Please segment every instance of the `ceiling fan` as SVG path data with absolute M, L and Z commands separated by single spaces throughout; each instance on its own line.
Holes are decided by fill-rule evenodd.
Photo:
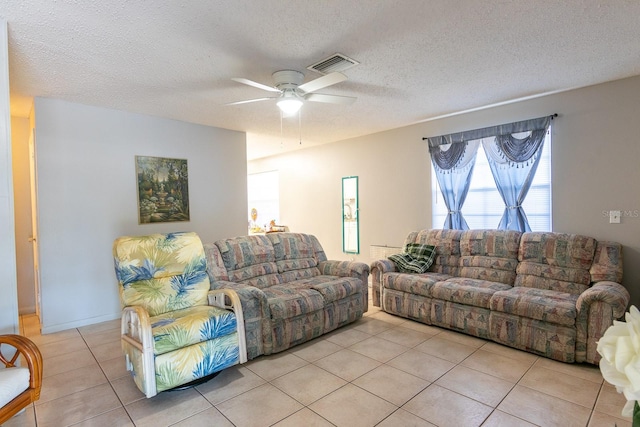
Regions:
M 347 76 L 339 72 L 333 72 L 303 84 L 304 74 L 294 70 L 282 70 L 277 71 L 272 74 L 274 86 L 269 86 L 244 78 L 232 78 L 233 81 L 251 86 L 267 91 L 280 94 L 279 96 L 258 98 L 228 103 L 227 105 L 235 105 L 274 99 L 278 99 L 277 104 L 284 116 L 289 116 L 295 114 L 301 107 L 305 100 L 308 101 L 347 105 L 353 103 L 356 99 L 355 97 L 332 95 L 315 93 L 316 91 L 341 82 L 346 80 Z

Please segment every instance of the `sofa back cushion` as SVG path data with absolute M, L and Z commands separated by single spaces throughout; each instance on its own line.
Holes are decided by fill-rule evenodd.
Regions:
M 407 244 L 414 243 L 430 245 L 435 246 L 436 250 L 435 257 L 431 266 L 428 271 L 452 275 L 457 275 L 460 256 L 460 237 L 463 231 L 457 230 L 429 229 L 412 232 L 408 235 L 404 243 L 405 249 Z
M 275 257 L 275 252 L 270 240 L 266 236 L 260 235 L 255 235 L 251 236 L 244 236 L 228 239 L 217 240 L 215 244 L 218 248 L 228 275 L 228 280 L 233 282 L 242 283 L 257 287 L 261 289 L 282 283 L 282 278 L 278 272 Z
M 154 234 L 143 236 L 123 236 L 116 239 L 113 245 L 113 252 L 116 274 L 119 284 L 120 299 L 123 306 L 139 305 L 144 307 L 151 316 L 194 306 L 206 305 L 210 284 L 206 269 L 206 260 L 202 243 L 197 234 L 192 232 L 176 232 L 178 233 Z
M 318 263 L 322 260 L 327 260 L 322 250 L 322 255 L 325 259 L 319 260 L 316 252 L 316 248 L 319 244 L 314 236 L 300 233 L 271 233 L 266 236 L 271 243 L 274 250 L 275 262 L 277 266 L 277 270 L 281 275 L 283 284 L 289 282 L 303 278 L 313 277 L 319 275 Z
M 594 238 L 579 235 L 548 232 L 531 232 L 523 234 L 521 238 L 518 257 L 519 261 L 515 286 L 522 286 L 534 288 L 555 290 L 572 294 L 580 294 L 590 286 L 591 280 L 590 272 L 596 247 L 596 242 Z
M 592 283 L 603 281 L 612 281 L 617 283 L 621 283 L 623 278 L 622 245 L 616 242 L 604 241 L 598 241 L 595 252 L 593 263 L 590 270 L 591 280 Z
M 314 253 L 314 255 L 318 263 L 318 264 L 324 261 L 327 261 L 328 259 L 324 251 L 324 250 L 319 241 L 314 235 L 307 235 L 307 236 L 313 247 Z
M 511 285 L 515 283 L 520 238 L 522 233 L 517 231 L 507 230 L 468 230 L 462 232 L 460 240 L 460 253 L 459 276 L 467 278 L 484 280 Z

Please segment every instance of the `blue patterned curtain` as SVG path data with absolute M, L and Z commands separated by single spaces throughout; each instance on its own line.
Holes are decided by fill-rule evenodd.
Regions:
M 468 226 L 462 215 L 461 210 L 468 192 L 475 162 L 477 150 L 481 139 L 489 162 L 495 182 L 505 204 L 505 211 L 497 229 L 510 229 L 522 231 L 531 231 L 522 205 L 537 169 L 546 133 L 553 115 L 539 118 L 435 137 L 423 138 L 428 140 L 431 158 L 448 212 L 443 228 L 466 230 Z M 523 138 L 513 136 L 524 132 L 529 134 Z
M 522 206 L 534 177 L 538 166 L 546 134 L 549 126 L 550 118 L 548 117 L 540 124 L 540 128 L 532 130 L 525 136 L 520 138 L 511 133 L 497 135 L 493 138 L 486 138 L 482 143 L 498 190 L 505 204 L 505 211 L 497 228 L 526 232 L 531 231 L 527 217 Z
M 461 210 L 467 195 L 475 163 L 476 156 L 480 141 L 474 141 L 446 143 L 446 137 L 442 137 L 445 144 L 430 145 L 430 154 L 438 182 L 442 192 L 445 204 L 449 210 L 442 229 L 452 229 L 465 230 L 469 229 L 468 225 L 463 216 Z

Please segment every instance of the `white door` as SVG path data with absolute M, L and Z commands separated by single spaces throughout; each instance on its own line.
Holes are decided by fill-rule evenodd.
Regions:
M 37 181 L 35 147 L 35 129 L 32 128 L 29 140 L 30 178 L 31 190 L 31 208 L 32 234 L 30 240 L 32 244 L 33 254 L 34 282 L 34 286 L 36 314 L 40 320 L 40 308 L 41 304 L 40 291 L 39 255 L 38 239 L 37 202 Z

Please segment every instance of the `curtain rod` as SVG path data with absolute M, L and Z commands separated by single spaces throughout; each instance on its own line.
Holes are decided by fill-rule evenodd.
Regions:
M 546 117 L 548 117 L 552 120 L 556 117 L 558 117 L 558 113 L 554 113 L 549 116 Z M 474 130 L 470 130 L 472 131 L 455 132 L 454 134 L 461 134 L 467 132 L 474 132 Z M 487 127 L 488 128 L 492 128 L 501 126 L 505 126 L 503 125 L 499 125 L 495 126 L 491 126 Z M 428 137 L 423 137 L 422 140 L 427 140 L 430 138 Z M 486 129 L 487 128 L 482 128 L 482 129 Z M 521 121 L 525 121 L 527 120 L 523 120 Z M 518 122 L 514 122 L 512 123 L 516 123 Z

